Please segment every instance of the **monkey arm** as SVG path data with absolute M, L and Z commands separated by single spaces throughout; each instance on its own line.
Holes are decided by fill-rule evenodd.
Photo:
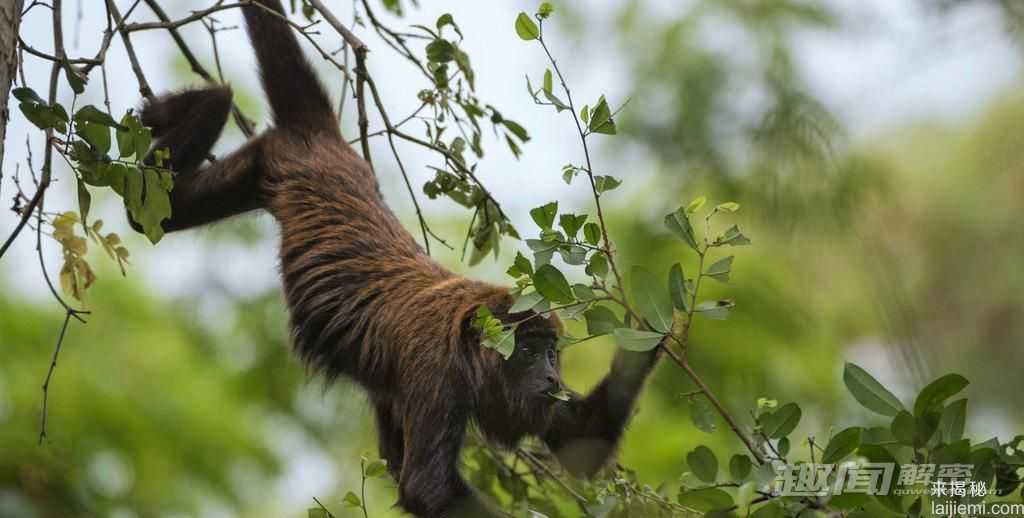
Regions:
M 542 438 L 567 470 L 575 476 L 588 477 L 596 473 L 613 453 L 631 414 L 636 399 L 655 363 L 657 356 L 656 350 L 648 352 L 634 352 L 619 350 L 614 359 L 611 371 L 593 391 L 585 397 L 573 394 L 570 401 L 559 404 L 551 425 Z
M 263 137 L 251 141 L 231 154 L 198 170 L 179 173 L 176 177 L 174 187 L 170 193 L 171 217 L 161 225 L 168 232 L 185 229 L 213 222 L 258 208 L 262 203 L 257 176 L 259 150 Z

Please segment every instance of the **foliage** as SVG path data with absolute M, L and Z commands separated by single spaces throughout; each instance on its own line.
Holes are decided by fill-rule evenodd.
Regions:
M 20 101 L 19 108 L 28 120 L 40 130 L 55 130 L 63 135 L 61 144 L 53 147 L 70 165 L 77 181 L 78 211 L 46 216 L 45 220 L 53 229 L 51 235 L 63 247 L 64 263 L 60 272 L 60 284 L 63 292 L 84 303 L 87 291 L 96 278 L 86 258 L 88 242 L 84 237 L 75 235 L 74 224 L 80 224 L 85 235 L 103 248 L 110 258 L 116 261 L 123 274 L 129 253 L 116 233 L 101 234 L 102 219 L 90 224 L 88 219 L 92 201 L 90 187 L 107 187 L 121 197 L 128 212 L 152 243 L 157 243 L 163 236 L 162 221 L 170 216 L 169 193 L 173 186 L 173 172 L 163 165 L 168 155 L 165 149 L 153 149 L 151 159 L 147 162 L 152 140 L 151 132 L 130 109 L 118 122 L 110 114 L 90 105 L 82 106 L 69 119 L 68 112 L 62 104 L 48 104 L 27 86 L 12 90 L 13 96 Z M 117 152 L 111 157 L 111 129 L 115 132 Z M 72 110 L 82 87 L 76 82 L 73 86 L 76 96 L 71 103 Z

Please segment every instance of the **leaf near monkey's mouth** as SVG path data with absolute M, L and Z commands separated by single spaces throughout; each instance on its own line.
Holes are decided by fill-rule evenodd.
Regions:
M 570 401 L 570 394 L 566 390 L 562 390 L 556 393 L 547 393 L 551 397 L 563 401 Z

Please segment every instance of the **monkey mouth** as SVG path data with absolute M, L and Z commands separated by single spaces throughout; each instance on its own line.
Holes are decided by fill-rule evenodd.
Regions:
M 554 400 L 565 401 L 569 401 L 570 397 L 569 393 L 563 388 L 559 387 L 559 388 L 555 390 L 551 390 L 547 391 L 544 395 Z

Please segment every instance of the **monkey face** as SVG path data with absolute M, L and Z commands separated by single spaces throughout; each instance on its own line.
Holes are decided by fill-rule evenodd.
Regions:
M 547 398 L 551 394 L 557 393 L 563 389 L 560 373 L 557 344 L 556 324 L 545 317 L 534 315 L 516 328 L 516 349 L 506 362 L 507 375 L 519 393 L 529 398 Z

